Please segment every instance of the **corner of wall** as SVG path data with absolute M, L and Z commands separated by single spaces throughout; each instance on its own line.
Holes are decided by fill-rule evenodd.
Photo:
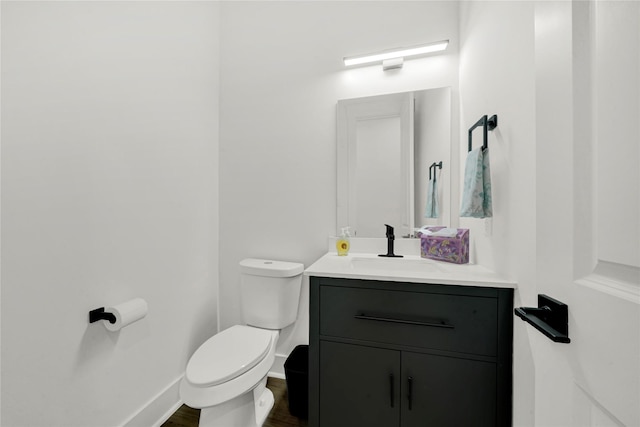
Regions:
M 494 216 L 490 219 L 461 218 L 460 225 L 470 229 L 475 261 L 517 282 L 516 302 L 531 291 L 531 283 L 535 283 L 535 248 L 536 242 L 535 219 L 536 204 L 535 195 L 536 172 L 535 153 L 535 125 L 531 119 L 535 114 L 535 66 L 534 15 L 533 4 L 529 2 L 460 2 L 460 127 L 459 131 L 460 191 L 462 187 L 467 150 L 465 144 L 469 127 L 484 115 L 498 114 L 498 127 L 489 134 L 489 148 L 491 152 L 491 172 Z M 527 330 L 516 323 L 514 327 L 514 402 L 513 425 L 534 426 L 535 372 Z

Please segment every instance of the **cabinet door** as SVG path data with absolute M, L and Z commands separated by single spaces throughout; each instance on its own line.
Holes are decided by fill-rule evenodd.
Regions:
M 400 352 L 391 350 L 324 341 L 320 341 L 320 397 L 319 426 L 324 427 L 391 427 L 398 426 L 400 420 L 399 381 L 400 367 Z
M 495 363 L 407 352 L 402 352 L 402 404 L 401 423 L 402 427 L 458 427 L 462 426 L 487 427 L 496 427 L 496 368 Z

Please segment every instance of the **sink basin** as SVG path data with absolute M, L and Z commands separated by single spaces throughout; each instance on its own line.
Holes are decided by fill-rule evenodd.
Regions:
M 351 268 L 355 271 L 365 273 L 368 271 L 386 271 L 399 272 L 403 271 L 410 272 L 419 272 L 430 273 L 440 271 L 440 267 L 435 262 L 420 258 L 395 258 L 373 257 L 353 257 L 351 260 Z

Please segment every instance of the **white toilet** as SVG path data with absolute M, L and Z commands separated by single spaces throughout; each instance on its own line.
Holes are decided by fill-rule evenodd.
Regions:
M 211 337 L 198 348 L 189 361 L 180 388 L 180 396 L 186 405 L 201 409 L 199 425 L 223 427 L 261 427 L 274 403 L 273 394 L 266 387 L 267 375 L 274 361 L 279 330 L 296 321 L 303 269 L 303 264 L 257 259 L 246 259 L 240 262 L 243 318 L 247 325 L 235 325 Z

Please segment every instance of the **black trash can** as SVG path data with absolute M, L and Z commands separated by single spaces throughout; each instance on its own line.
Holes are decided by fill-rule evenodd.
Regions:
M 285 362 L 284 367 L 286 380 L 289 409 L 291 415 L 304 419 L 308 419 L 308 345 L 300 345 L 295 347 Z

